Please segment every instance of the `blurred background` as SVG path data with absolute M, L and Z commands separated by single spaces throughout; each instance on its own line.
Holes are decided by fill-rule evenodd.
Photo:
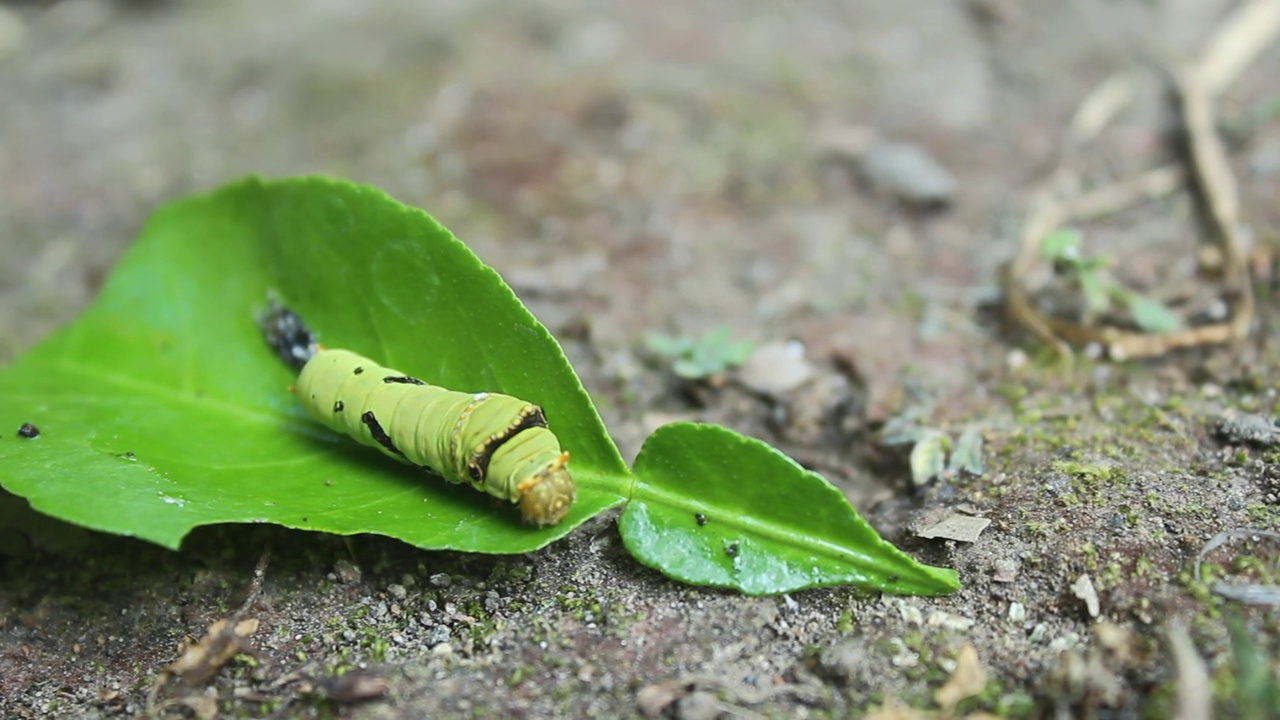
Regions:
M 696 333 L 724 322 L 752 335 L 826 333 L 872 313 L 912 295 L 947 305 L 992 284 L 994 267 L 1010 253 L 1000 234 L 1000 213 L 1018 208 L 1018 188 L 1044 171 L 1064 119 L 1086 90 L 1118 66 L 1195 49 L 1227 3 L 1201 0 L 1138 3 L 983 0 L 923 4 L 882 1 L 577 3 L 560 0 L 526 2 L 305 0 L 201 2 L 197 0 L 65 0 L 0 4 L 0 359 L 9 358 L 79 311 L 154 208 L 168 199 L 245 175 L 328 174 L 373 184 L 433 214 L 506 275 L 555 331 L 585 320 L 600 342 L 625 341 L 652 327 Z M 841 158 L 875 139 L 913 144 L 959 181 L 947 214 L 903 216 L 901 204 L 860 190 Z M 1140 116 L 1128 143 L 1141 145 L 1156 128 Z M 867 332 L 892 337 L 897 328 L 872 328 Z M 835 320 L 808 331 L 817 316 Z

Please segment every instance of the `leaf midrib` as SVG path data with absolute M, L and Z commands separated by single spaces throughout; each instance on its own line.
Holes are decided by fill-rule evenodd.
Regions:
M 63 357 L 50 361 L 49 367 L 62 372 L 75 380 L 68 382 L 68 387 L 76 389 L 76 399 L 83 400 L 93 397 L 99 397 L 105 400 L 114 400 L 104 395 L 83 393 L 84 378 L 90 378 L 104 385 L 116 387 L 123 391 L 140 394 L 181 406 L 191 406 L 240 417 L 257 423 L 278 424 L 283 420 L 292 420 L 292 416 L 271 411 L 254 410 L 247 406 L 228 402 L 215 395 L 198 396 L 186 391 L 177 391 L 167 386 L 144 382 L 131 376 L 107 371 L 97 366 L 83 364 Z

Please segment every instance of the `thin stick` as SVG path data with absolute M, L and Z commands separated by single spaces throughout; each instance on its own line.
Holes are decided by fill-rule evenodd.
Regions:
M 1184 186 L 1187 174 L 1181 166 L 1171 164 L 1146 171 L 1136 176 L 1076 196 L 1066 201 L 1066 214 L 1071 220 L 1078 221 L 1092 220 L 1119 212 L 1141 202 L 1154 200 L 1172 193 Z
M 1226 269 L 1226 290 L 1234 295 L 1231 317 L 1225 322 L 1164 334 L 1136 332 L 1113 326 L 1090 326 L 1045 315 L 1035 309 L 1022 282 L 1037 257 L 1041 238 L 1067 222 L 1094 219 L 1176 191 L 1186 182 L 1189 175 L 1177 166 L 1166 166 L 1063 201 L 1054 196 L 1054 189 L 1066 174 L 1065 156 L 1091 140 L 1131 100 L 1132 88 L 1127 75 L 1114 75 L 1095 88 L 1080 104 L 1064 136 L 1063 155 L 1055 172 L 1033 195 L 1016 254 L 1005 273 L 1006 308 L 1014 320 L 1049 344 L 1061 355 L 1071 357 L 1070 344 L 1101 343 L 1113 359 L 1148 357 L 1163 354 L 1179 348 L 1236 341 L 1246 338 L 1254 316 L 1254 298 L 1241 236 L 1237 185 L 1215 125 L 1211 99 L 1226 89 L 1280 32 L 1280 0 L 1255 0 L 1245 3 L 1225 19 L 1210 38 L 1198 64 L 1174 73 L 1174 84 L 1180 99 L 1179 109 L 1187 134 L 1191 161 L 1190 176 L 1196 179 L 1217 244 L 1222 248 Z
M 1253 296 L 1240 229 L 1238 188 L 1223 145 L 1217 131 L 1207 85 L 1201 81 L 1198 70 L 1189 67 L 1176 77 L 1189 139 L 1194 172 L 1223 252 L 1227 270 L 1226 280 L 1239 295 L 1232 325 L 1237 340 L 1247 336 L 1253 313 Z
M 1253 0 L 1237 7 L 1218 27 L 1208 41 L 1197 65 L 1199 77 L 1207 96 L 1214 97 L 1222 93 L 1280 32 L 1280 0 Z

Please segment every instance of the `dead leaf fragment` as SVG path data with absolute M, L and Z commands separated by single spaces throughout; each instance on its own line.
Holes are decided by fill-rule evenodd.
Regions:
M 347 673 L 329 683 L 328 694 L 333 701 L 342 704 L 351 704 L 380 698 L 387 694 L 390 688 L 389 684 L 385 679 L 367 671 L 356 670 Z
M 675 701 L 685 694 L 683 687 L 666 682 L 649 685 L 643 688 L 637 693 L 636 700 L 637 707 L 642 715 L 647 718 L 655 718 L 661 715 L 665 709 L 672 705 Z
M 956 667 L 948 681 L 934 693 L 935 700 L 942 709 L 944 714 L 951 714 L 959 702 L 982 691 L 987 682 L 988 676 L 978 656 L 976 648 L 971 644 L 965 644 L 956 656 Z
M 980 535 L 991 523 L 990 518 L 975 517 L 959 514 L 954 514 L 918 532 L 916 536 L 927 539 L 938 538 L 972 543 L 976 541 Z
M 251 652 L 246 639 L 258 630 L 259 621 L 253 618 L 242 620 L 232 625 L 230 620 L 224 618 L 213 623 L 199 642 L 187 648 L 181 657 L 167 668 L 164 672 L 181 677 L 183 681 L 189 685 L 201 684 L 217 673 L 219 669 L 237 655 L 243 652 Z

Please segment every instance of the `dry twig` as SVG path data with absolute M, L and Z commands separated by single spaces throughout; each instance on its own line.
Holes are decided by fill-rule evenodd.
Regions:
M 178 698 L 157 704 L 160 691 L 171 677 L 179 677 L 189 688 L 206 682 L 237 655 L 254 653 L 247 639 L 258 630 L 259 622 L 256 618 L 244 618 L 259 596 L 271 554 L 269 550 L 263 553 L 255 567 L 245 600 L 231 617 L 218 620 L 211 624 L 201 639 L 187 648 L 180 657 L 157 675 L 148 694 L 147 703 L 147 717 L 154 717 L 171 705 L 189 705 L 192 698 Z
M 1117 75 L 1102 83 L 1081 102 L 1063 139 L 1063 156 L 1056 171 L 1033 193 L 1019 240 L 1019 251 L 1005 270 L 1006 307 L 1013 320 L 1041 338 L 1061 355 L 1069 358 L 1072 344 L 1100 343 L 1114 359 L 1150 357 L 1184 347 L 1239 341 L 1246 337 L 1253 319 L 1254 302 L 1240 228 L 1237 186 L 1215 125 L 1211 99 L 1227 87 L 1280 31 L 1280 0 L 1256 0 L 1242 6 L 1226 19 L 1210 39 L 1199 63 L 1172 74 L 1189 146 L 1190 173 L 1175 166 L 1160 167 L 1100 189 L 1068 198 L 1059 198 L 1056 190 L 1070 178 L 1066 158 L 1086 145 L 1128 104 L 1133 92 L 1128 75 Z M 1232 301 L 1232 313 L 1226 321 L 1167 333 L 1144 333 L 1110 325 L 1087 325 L 1043 314 L 1033 306 L 1023 282 L 1037 258 L 1040 240 L 1066 223 L 1096 218 L 1172 192 L 1181 187 L 1192 177 L 1201 194 L 1215 241 L 1225 265 L 1224 289 Z

